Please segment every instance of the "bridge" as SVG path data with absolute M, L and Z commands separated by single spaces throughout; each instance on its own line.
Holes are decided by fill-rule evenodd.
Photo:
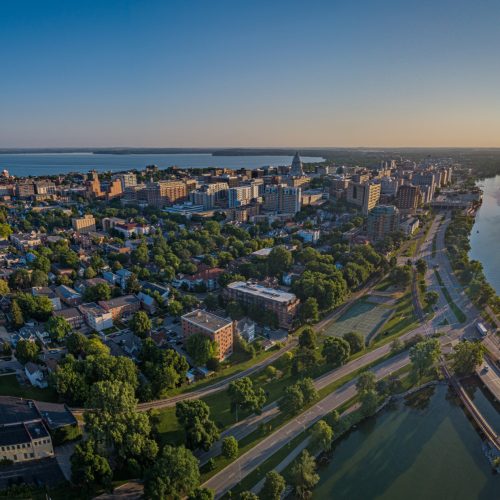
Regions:
M 498 451 L 500 452 L 500 438 L 482 415 L 468 395 L 459 380 L 450 373 L 445 363 L 443 363 L 442 366 L 443 371 L 450 384 L 455 390 L 457 394 L 460 398 L 464 406 L 490 444 Z

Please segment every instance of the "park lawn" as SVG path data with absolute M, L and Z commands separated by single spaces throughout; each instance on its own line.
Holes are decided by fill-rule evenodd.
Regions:
M 385 343 L 390 339 L 393 339 L 413 329 L 419 324 L 413 308 L 412 296 L 411 289 L 408 289 L 404 295 L 399 299 L 396 305 L 396 308 L 392 316 L 383 327 L 381 331 L 374 337 L 374 344 L 379 346 Z
M 5 376 L 0 376 L 0 395 L 17 397 L 49 402 L 58 402 L 58 394 L 51 388 L 42 389 L 28 385 L 24 386 L 20 385 L 15 375 L 9 375 Z

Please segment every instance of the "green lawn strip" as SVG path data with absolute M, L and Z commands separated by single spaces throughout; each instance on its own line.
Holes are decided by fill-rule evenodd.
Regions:
M 460 323 L 464 323 L 467 319 L 465 315 L 458 307 L 454 302 L 445 285 L 437 269 L 434 269 L 435 274 L 438 281 L 441 287 L 441 290 L 450 307 L 454 313 L 457 319 Z
M 166 398 L 181 394 L 188 393 L 206 387 L 245 370 L 263 361 L 272 355 L 276 353 L 277 348 L 272 348 L 272 349 L 258 353 L 255 357 L 242 362 L 237 362 L 233 363 L 229 366 L 223 368 L 213 376 L 209 378 L 195 382 L 189 385 L 185 385 L 165 392 L 162 397 Z
M 42 389 L 37 387 L 20 385 L 15 375 L 8 375 L 6 376 L 0 376 L 0 395 L 6 396 L 10 396 L 28 399 L 51 402 L 58 402 L 58 394 L 51 388 Z

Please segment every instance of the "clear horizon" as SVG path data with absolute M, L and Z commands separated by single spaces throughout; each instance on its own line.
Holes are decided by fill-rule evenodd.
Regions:
M 4 70 L 0 82 L 0 148 L 70 148 L 129 147 L 214 148 L 213 144 L 225 144 L 224 148 L 457 148 L 500 148 L 500 65 L 497 52 L 500 45 L 500 4 L 496 1 L 439 0 L 410 3 L 393 0 L 347 2 L 278 0 L 273 2 L 189 1 L 88 0 L 84 2 L 22 0 L 1 2 L 0 11 L 0 61 Z M 112 144 L 134 144 L 130 146 L 108 146 Z M 297 146 L 280 146 L 276 144 L 301 144 Z

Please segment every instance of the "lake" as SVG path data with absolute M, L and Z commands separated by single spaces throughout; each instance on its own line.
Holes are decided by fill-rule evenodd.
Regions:
M 483 202 L 477 214 L 470 238 L 471 248 L 469 257 L 482 263 L 486 279 L 500 296 L 500 259 L 499 255 L 500 243 L 500 175 L 480 181 L 476 184 L 483 190 Z
M 102 172 L 107 171 L 118 171 L 132 169 L 142 169 L 148 165 L 156 165 L 162 169 L 174 166 L 189 168 L 217 167 L 235 169 L 245 168 L 252 169 L 270 165 L 271 166 L 291 165 L 292 156 L 213 156 L 209 154 L 148 154 L 126 155 L 80 153 L 56 153 L 52 154 L 0 154 L 0 170 L 7 169 L 12 176 L 36 176 L 62 174 L 70 172 L 76 172 L 85 173 L 92 169 Z M 324 158 L 314 157 L 302 157 L 303 163 L 321 162 Z
M 340 441 L 335 448 L 331 462 L 324 468 L 319 469 L 321 480 L 313 494 L 313 499 L 372 500 L 376 499 L 391 500 L 493 500 L 499 498 L 500 476 L 494 475 L 482 449 L 482 441 L 463 411 L 450 396 L 447 386 L 441 385 L 418 393 L 407 402 L 400 402 L 383 411 L 377 416 L 364 421 L 358 428 Z

